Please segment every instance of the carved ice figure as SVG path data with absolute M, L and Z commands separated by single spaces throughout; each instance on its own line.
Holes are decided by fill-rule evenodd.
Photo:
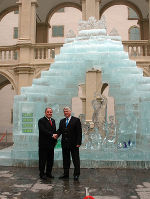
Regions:
M 73 30 L 70 29 L 67 34 L 66 37 L 69 38 L 75 38 L 76 36 L 76 35 Z
M 90 143 L 91 143 L 90 135 L 89 135 L 91 131 L 90 124 L 90 123 L 85 121 L 85 115 L 81 114 L 80 115 L 80 120 L 82 125 L 83 135 L 83 141 L 82 148 L 86 148 L 85 149 L 87 148 L 87 144 Z
M 84 30 L 99 29 L 106 29 L 106 21 L 104 16 L 103 15 L 99 21 L 97 21 L 94 17 L 90 17 L 88 21 L 83 21 L 82 19 L 79 23 L 79 28 L 78 28 L 80 32 L 80 30 Z
M 114 120 L 114 116 L 109 116 L 108 129 L 108 133 L 107 138 L 108 142 L 112 142 L 115 143 L 116 139 L 116 129 Z
M 97 21 L 94 17 L 90 17 L 87 23 L 87 30 L 92 29 L 96 29 L 97 27 Z
M 109 35 L 112 36 L 119 36 L 119 35 L 118 31 L 114 28 L 113 28 L 110 33 Z
M 70 29 L 67 34 L 66 37 L 65 41 L 66 43 L 73 42 L 76 37 L 76 35 L 73 30 Z
M 98 130 L 103 140 L 106 136 L 105 126 L 106 122 L 106 115 L 107 103 L 107 99 L 104 95 L 100 95 L 102 96 L 93 100 L 92 101 L 92 105 L 94 110 L 92 118 L 93 124 L 94 122 L 94 127 L 98 128 Z
M 104 15 L 103 15 L 99 21 L 97 21 L 97 28 L 100 29 L 107 29 L 106 24 L 106 19 Z
M 120 37 L 118 32 L 114 27 L 109 34 L 109 36 L 108 37 L 113 40 L 117 41 L 121 41 L 121 37 Z

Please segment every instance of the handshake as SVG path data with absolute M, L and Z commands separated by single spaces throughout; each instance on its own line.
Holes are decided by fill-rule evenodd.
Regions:
M 52 138 L 57 139 L 58 138 L 58 134 L 53 134 Z

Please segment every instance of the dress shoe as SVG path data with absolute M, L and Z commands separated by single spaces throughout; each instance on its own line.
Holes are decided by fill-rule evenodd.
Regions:
M 68 179 L 69 177 L 69 175 L 63 175 L 58 178 L 60 179 Z
M 50 174 L 46 174 L 46 177 L 49 178 L 53 179 L 55 177 Z
M 45 180 L 47 180 L 47 177 L 44 175 L 40 175 L 40 179 Z
M 74 176 L 74 181 L 78 181 L 79 177 L 80 176 Z

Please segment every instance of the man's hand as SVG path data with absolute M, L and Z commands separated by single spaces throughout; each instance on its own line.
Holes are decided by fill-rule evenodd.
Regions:
M 58 137 L 58 135 L 57 134 L 53 134 L 52 138 L 53 137 L 55 139 L 59 138 Z
M 81 145 L 77 145 L 75 146 L 79 148 L 80 146 Z

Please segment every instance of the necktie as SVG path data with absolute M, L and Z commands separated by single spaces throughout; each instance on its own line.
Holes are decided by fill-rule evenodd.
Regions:
M 69 119 L 67 117 L 66 122 L 66 128 L 69 122 Z
M 50 118 L 49 121 L 52 127 L 52 122 Z

